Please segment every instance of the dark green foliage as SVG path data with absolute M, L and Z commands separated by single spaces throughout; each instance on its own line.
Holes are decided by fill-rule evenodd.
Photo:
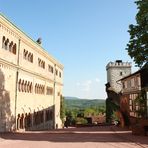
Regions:
M 113 113 L 112 104 L 110 100 L 111 99 L 106 99 L 106 122 L 108 123 L 112 123 L 112 119 Z
M 65 114 L 65 107 L 64 102 L 64 98 L 61 94 L 60 101 L 60 117 L 62 121 L 63 122 L 64 122 Z
M 98 99 L 93 100 L 83 99 L 65 99 L 65 108 L 68 109 L 76 109 L 80 110 L 78 109 L 93 108 L 97 108 L 101 106 L 105 106 L 105 100 L 101 99 L 96 100 Z
M 136 20 L 137 24 L 135 25 L 131 24 L 128 31 L 130 35 L 130 39 L 126 49 L 127 50 L 129 55 L 133 58 L 137 66 L 142 67 L 148 60 L 148 0 L 139 0 L 134 3 L 136 3 L 138 8 L 138 12 L 136 16 Z
M 78 117 L 76 120 L 76 123 L 77 125 L 80 124 L 86 125 L 88 123 L 86 119 L 82 117 Z
M 94 116 L 100 114 L 98 113 L 103 113 L 107 112 L 105 110 L 105 100 L 94 100 L 80 99 L 76 99 L 78 98 L 74 99 L 70 98 L 71 99 L 67 99 L 63 100 L 65 101 L 65 114 L 68 119 L 69 125 L 82 124 L 87 124 L 85 117 L 90 116 Z
M 77 116 L 77 111 L 75 110 L 66 110 L 65 113 L 66 119 L 68 123 L 68 126 L 73 125 L 75 125 Z
M 143 89 L 140 94 L 139 94 L 135 100 L 134 104 L 135 102 L 135 105 L 138 105 L 139 107 L 137 111 L 136 109 L 136 111 L 138 115 L 138 117 L 146 118 L 147 116 L 146 110 L 147 112 L 146 107 L 146 93 Z
M 120 108 L 120 106 L 118 104 L 114 104 L 116 103 L 110 100 L 112 99 L 109 98 L 107 99 L 106 100 L 106 122 L 111 124 L 114 119 L 114 112 L 118 111 Z

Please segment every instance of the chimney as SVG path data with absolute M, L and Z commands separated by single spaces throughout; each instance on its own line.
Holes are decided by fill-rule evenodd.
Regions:
M 42 44 L 42 39 L 39 37 L 36 42 L 40 45 Z

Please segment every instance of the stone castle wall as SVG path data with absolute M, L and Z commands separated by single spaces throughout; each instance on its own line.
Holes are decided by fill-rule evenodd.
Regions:
M 37 127 L 41 129 L 46 127 L 46 125 L 51 125 L 52 128 L 57 126 L 59 127 L 61 126 L 60 113 L 60 96 L 62 95 L 63 81 L 63 66 L 56 60 L 45 51 L 39 44 L 35 42 L 31 39 L 8 20 L 4 16 L 0 15 L 0 132 L 7 131 L 23 129 L 34 129 Z M 48 129 L 51 127 L 47 127 Z

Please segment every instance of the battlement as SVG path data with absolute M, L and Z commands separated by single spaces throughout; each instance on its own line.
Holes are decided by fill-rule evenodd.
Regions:
M 114 68 L 120 67 L 118 68 L 125 67 L 131 67 L 132 66 L 131 62 L 122 62 L 121 60 L 117 60 L 114 62 L 109 62 L 106 67 L 106 70 L 111 67 L 116 67 Z

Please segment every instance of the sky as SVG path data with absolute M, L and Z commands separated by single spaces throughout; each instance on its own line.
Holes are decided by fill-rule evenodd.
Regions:
M 120 59 L 126 62 L 132 62 L 132 60 L 125 49 L 130 37 L 128 32 L 128 28 L 130 24 L 136 24 L 135 17 L 137 11 L 137 7 L 133 0 L 12 0 L 0 0 L 0 12 L 6 16 L 6 17 L 23 31 L 34 40 L 37 40 L 40 36 L 42 39 L 42 45 L 45 50 L 64 65 L 64 85 L 63 92 L 64 96 L 72 96 L 89 99 L 106 99 L 105 84 L 107 81 L 106 65 L 111 61 L 119 60 Z M 134 62 L 133 65 L 134 68 Z

